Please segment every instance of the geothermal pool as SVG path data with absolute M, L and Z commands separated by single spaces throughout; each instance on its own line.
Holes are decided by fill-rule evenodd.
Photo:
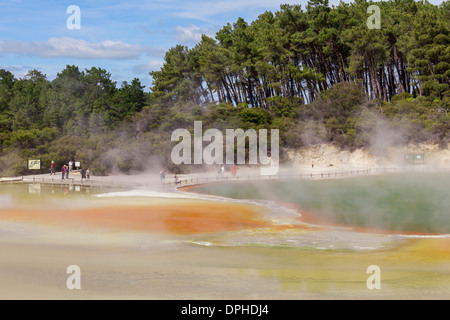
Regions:
M 301 220 L 325 225 L 340 225 L 381 232 L 420 234 L 426 233 L 443 234 L 450 234 L 450 173 L 399 173 L 397 174 L 370 176 L 346 179 L 311 181 L 313 180 L 270 181 L 243 183 L 224 183 L 200 186 L 190 190 L 198 193 L 218 195 L 236 199 L 263 199 L 293 204 L 304 214 Z
M 208 184 L 180 192 L 162 188 L 151 190 L 74 189 L 68 186 L 14 185 L 0 185 L 0 299 L 279 299 L 448 299 L 450 292 L 450 240 L 448 236 L 448 175 L 411 176 L 391 175 L 340 180 L 314 181 L 279 181 L 251 183 Z M 66 268 L 71 265 L 78 265 L 82 273 L 80 290 L 68 290 Z M 369 276 L 366 268 L 375 264 L 381 269 L 381 289 L 368 289 L 366 282 Z

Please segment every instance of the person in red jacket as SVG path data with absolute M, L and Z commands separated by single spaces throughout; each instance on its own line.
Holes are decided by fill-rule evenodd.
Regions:
M 231 167 L 231 172 L 233 177 L 236 177 L 237 169 L 236 165 L 233 164 L 232 169 Z

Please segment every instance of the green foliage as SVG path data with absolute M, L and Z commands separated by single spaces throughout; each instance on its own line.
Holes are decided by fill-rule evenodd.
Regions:
M 384 2 L 358 1 L 348 4 L 341 2 L 338 6 L 330 7 L 327 1 L 309 1 L 305 11 L 298 5 L 282 5 L 277 13 L 265 12 L 250 24 L 241 18 L 234 23 L 225 25 L 216 35 L 216 40 L 205 36 L 192 50 L 180 45 L 170 49 L 166 55 L 165 63 L 161 70 L 151 73 L 154 79 L 153 90 L 155 97 L 165 97 L 166 101 L 192 101 L 196 104 L 207 104 L 218 101 L 237 106 L 244 103 L 253 108 L 268 108 L 285 104 L 282 100 L 296 98 L 306 104 L 312 103 L 326 90 L 339 83 L 354 83 L 357 79 L 370 99 L 390 100 L 398 94 L 407 93 L 429 97 L 432 101 L 449 95 L 450 58 L 449 53 L 449 34 L 450 16 L 447 5 L 436 6 L 428 3 L 405 0 Z M 369 17 L 366 11 L 370 4 L 377 4 L 382 10 L 382 29 L 368 29 L 366 22 Z M 288 113 L 288 110 L 274 110 L 274 112 Z
M 14 131 L 9 135 L 9 139 L 5 142 L 5 146 L 11 146 L 14 148 L 26 149 L 29 151 L 38 147 L 40 147 L 50 142 L 55 139 L 58 134 L 58 130 L 55 128 L 45 128 L 41 130 L 37 129 L 26 130 L 22 129 Z
M 275 96 L 267 99 L 267 104 L 268 102 L 270 112 L 276 117 L 286 117 L 291 118 L 295 116 L 297 110 L 302 103 L 302 99 L 295 97 L 286 97 L 284 98 L 279 96 Z
M 150 93 L 146 93 L 139 79 L 123 83 L 118 87 L 107 70 L 96 67 L 84 70 L 68 65 L 51 82 L 40 71 L 32 70 L 22 79 L 16 79 L 11 72 L 0 69 L 0 175 L 13 175 L 26 173 L 26 158 L 40 158 L 43 162 L 42 172 L 47 172 L 52 160 L 59 167 L 71 160 L 79 160 L 95 174 L 107 174 L 116 170 L 128 173 L 145 170 L 151 167 L 164 167 L 179 173 L 186 167 L 172 165 L 170 159 L 172 131 L 179 128 L 193 129 L 193 121 L 202 121 L 203 128 L 234 129 L 279 129 L 282 150 L 318 143 L 334 143 L 344 148 L 370 146 L 373 140 L 384 129 L 401 132 L 401 142 L 433 142 L 445 147 L 450 140 L 450 18 L 448 1 L 439 6 L 425 2 L 410 0 L 375 2 L 360 0 L 331 7 L 327 0 L 311 0 L 304 9 L 299 5 L 281 5 L 277 12 L 265 12 L 250 23 L 241 18 L 222 27 L 213 38 L 203 35 L 200 42 L 192 48 L 180 45 L 167 50 L 161 70 L 150 72 L 153 82 Z M 377 4 L 382 10 L 381 29 L 367 29 L 367 6 Z
M 262 125 L 268 122 L 268 118 L 266 113 L 261 110 L 249 109 L 243 109 L 239 114 L 240 119 L 241 119 L 244 124 L 250 124 L 251 126 L 255 126 L 257 127 Z

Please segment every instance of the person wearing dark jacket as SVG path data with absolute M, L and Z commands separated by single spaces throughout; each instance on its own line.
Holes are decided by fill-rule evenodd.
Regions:
M 86 173 L 84 169 L 82 167 L 80 170 L 81 177 L 82 181 L 84 179 L 86 179 Z

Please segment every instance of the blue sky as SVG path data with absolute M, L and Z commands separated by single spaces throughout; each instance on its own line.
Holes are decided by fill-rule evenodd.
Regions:
M 93 67 L 101 67 L 110 72 L 119 87 L 123 80 L 130 82 L 134 78 L 140 78 L 147 91 L 152 82 L 148 73 L 161 67 L 165 51 L 177 44 L 193 46 L 200 40 L 201 34 L 212 36 L 228 22 L 234 23 L 240 16 L 250 23 L 266 10 L 276 12 L 283 3 L 306 5 L 307 0 L 296 1 L 282 0 L 198 0 L 191 1 L 173 0 L 69 0 L 38 1 L 22 0 L 1 0 L 0 5 L 0 68 L 9 70 L 19 79 L 32 69 L 38 69 L 52 79 L 68 65 L 77 65 L 82 70 Z M 80 8 L 81 29 L 71 29 L 67 28 L 67 21 L 71 15 L 66 9 L 73 4 Z M 432 4 L 440 4 L 441 0 L 431 0 Z M 330 0 L 330 4 L 337 4 L 339 0 Z

